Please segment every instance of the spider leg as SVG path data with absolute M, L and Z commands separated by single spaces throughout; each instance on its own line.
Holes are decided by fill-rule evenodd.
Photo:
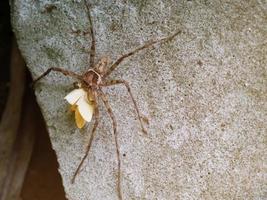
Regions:
M 34 85 L 41 79 L 47 75 L 52 71 L 60 72 L 61 73 L 66 76 L 70 76 L 79 80 L 81 80 L 81 76 L 71 71 L 56 67 L 51 67 L 36 79 L 32 82 L 32 85 Z
M 96 52 L 95 47 L 96 46 L 95 43 L 96 43 L 95 40 L 95 36 L 94 32 L 92 19 L 90 11 L 90 7 L 86 2 L 86 0 L 84 0 L 84 3 L 86 7 L 87 13 L 87 17 L 90 23 L 90 27 L 91 41 L 90 59 L 89 61 L 90 65 L 90 69 L 91 67 L 92 69 L 95 64 L 95 56 Z
M 168 41 L 172 39 L 177 35 L 181 33 L 181 31 L 180 30 L 167 37 L 159 39 L 146 42 L 145 44 L 139 47 L 134 50 L 127 53 L 123 55 L 114 62 L 107 71 L 104 76 L 105 77 L 106 77 L 113 72 L 118 65 L 126 58 L 133 55 L 138 52 L 153 45 L 157 43 L 163 43 Z
M 100 90 L 100 97 L 104 103 L 105 106 L 109 115 L 112 120 L 113 125 L 113 129 L 115 140 L 116 152 L 117 156 L 118 168 L 118 177 L 117 188 L 118 196 L 119 200 L 122 200 L 121 182 L 121 165 L 120 154 L 118 141 L 117 128 L 117 124 L 115 116 L 111 108 L 106 95 L 104 94 L 102 90 Z
M 97 101 L 95 97 L 95 109 L 94 111 L 95 121 L 91 134 L 86 150 L 85 154 L 84 155 L 75 172 L 71 180 L 72 185 L 75 181 L 75 177 L 76 178 L 79 172 L 80 171 L 83 164 L 89 153 L 93 139 L 94 139 L 96 133 L 96 129 L 99 123 L 99 111 Z
M 119 84 L 123 84 L 126 88 L 131 98 L 134 105 L 134 107 L 137 113 L 138 117 L 143 133 L 147 134 L 147 132 L 144 127 L 142 120 L 142 118 L 140 114 L 140 112 L 135 99 L 134 98 L 133 93 L 132 95 L 131 89 L 128 82 L 124 80 L 110 80 L 112 81 L 108 81 L 105 85 L 102 86 L 110 86 Z

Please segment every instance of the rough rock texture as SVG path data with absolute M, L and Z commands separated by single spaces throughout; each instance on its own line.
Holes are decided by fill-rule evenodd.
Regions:
M 233 1 L 205 0 L 200 1 L 152 0 L 128 0 L 124 1 L 112 0 L 91 0 L 93 21 L 96 34 L 98 58 L 108 54 L 113 60 L 126 51 L 142 44 L 149 39 L 165 36 L 179 29 L 183 32 L 171 42 L 148 49 L 127 60 L 109 78 L 122 78 L 129 81 L 142 113 L 149 118 L 148 137 L 142 134 L 131 102 L 124 87 L 118 87 L 105 90 L 109 95 L 111 104 L 117 117 L 120 148 L 122 155 L 122 180 L 124 199 L 156 199 L 163 200 L 188 199 L 266 199 L 266 155 L 266 151 L 267 83 L 266 75 L 267 57 L 267 4 L 264 0 L 247 1 L 237 0 Z M 73 80 L 56 73 L 52 73 L 37 85 L 36 94 L 46 120 L 53 146 L 57 154 L 66 194 L 70 200 L 93 200 L 118 199 L 115 190 L 117 168 L 114 142 L 111 122 L 102 105 L 101 114 L 101 122 L 89 156 L 75 184 L 70 184 L 71 177 L 83 155 L 91 124 L 81 131 L 75 127 L 73 116 L 68 111 L 68 104 L 62 99 L 72 88 Z M 34 77 L 38 76 L 48 68 L 54 66 L 60 66 L 80 73 L 87 69 L 88 49 L 91 43 L 90 36 L 82 34 L 89 26 L 84 5 L 81 1 L 52 1 L 13 0 L 11 3 L 13 27 L 21 50 Z

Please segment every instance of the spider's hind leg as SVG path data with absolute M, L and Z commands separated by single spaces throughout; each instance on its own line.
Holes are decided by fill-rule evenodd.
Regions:
M 150 41 L 147 42 L 143 45 L 123 55 L 114 62 L 110 67 L 104 76 L 106 77 L 113 72 L 116 68 L 122 61 L 128 57 L 129 57 L 137 53 L 142 50 L 150 47 L 154 45 L 155 44 L 159 43 L 163 43 L 171 40 L 176 36 L 182 32 L 180 30 L 171 35 L 163 38 Z
M 89 62 L 90 66 L 90 68 L 94 68 L 93 67 L 95 64 L 95 59 L 96 49 L 95 45 L 96 46 L 94 30 L 93 25 L 92 19 L 90 11 L 90 5 L 85 1 L 87 0 L 84 0 L 84 2 L 86 9 L 87 13 L 87 17 L 89 21 L 90 25 L 91 42 L 90 58 Z

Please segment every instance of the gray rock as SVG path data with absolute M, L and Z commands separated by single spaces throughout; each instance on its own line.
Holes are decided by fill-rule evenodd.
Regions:
M 163 200 L 186 199 L 262 199 L 266 198 L 266 180 L 264 164 L 266 160 L 266 145 L 267 83 L 266 79 L 267 53 L 267 5 L 265 1 L 228 1 L 224 3 L 218 0 L 211 1 L 139 0 L 117 1 L 90 1 L 97 43 L 97 59 L 107 54 L 113 60 L 123 53 L 135 48 L 151 38 L 161 38 L 179 29 L 183 32 L 170 42 L 147 49 L 125 61 L 110 77 L 129 81 L 142 113 L 149 118 L 148 135 L 143 136 L 133 106 L 124 87 L 116 87 L 104 90 L 109 94 L 109 99 L 118 121 L 119 140 L 122 157 L 122 184 L 124 199 L 158 199 Z M 68 111 L 68 104 L 63 98 L 72 88 L 73 79 L 52 72 L 36 86 L 36 94 L 48 127 L 53 147 L 57 155 L 67 197 L 73 200 L 94 200 L 117 199 L 116 186 L 117 162 L 111 121 L 101 103 L 101 121 L 90 153 L 74 185 L 69 182 L 84 153 L 91 129 L 91 123 L 83 130 L 79 130 L 75 127 L 74 118 Z M 50 67 L 57 66 L 80 73 L 88 68 L 88 49 L 90 45 L 90 35 L 74 33 L 78 30 L 86 32 L 89 26 L 85 8 L 82 1 L 53 1 L 13 0 L 11 3 L 13 28 L 23 55 L 34 78 Z

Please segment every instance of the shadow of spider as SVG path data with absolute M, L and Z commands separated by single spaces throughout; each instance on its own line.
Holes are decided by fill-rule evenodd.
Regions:
M 106 95 L 102 90 L 103 87 L 107 87 L 115 85 L 121 84 L 125 86 L 134 105 L 142 131 L 147 134 L 143 124 L 139 109 L 131 91 L 131 89 L 127 81 L 123 80 L 107 80 L 108 76 L 116 69 L 123 60 L 135 54 L 140 51 L 149 47 L 157 43 L 161 43 L 169 41 L 182 32 L 178 31 L 171 35 L 167 37 L 155 40 L 148 41 L 143 45 L 125 54 L 124 54 L 111 64 L 109 64 L 107 58 L 101 58 L 99 62 L 95 63 L 96 46 L 95 37 L 92 20 L 90 12 L 90 6 L 86 2 L 86 0 L 84 0 L 88 20 L 90 24 L 91 45 L 89 61 L 89 69 L 81 75 L 65 69 L 57 67 L 51 67 L 36 79 L 32 82 L 34 84 L 47 75 L 52 71 L 61 73 L 66 76 L 69 76 L 77 80 L 81 89 L 82 89 L 88 94 L 90 101 L 93 105 L 93 114 L 95 121 L 93 126 L 92 131 L 85 153 L 72 178 L 71 182 L 74 183 L 77 176 L 83 164 L 89 153 L 92 142 L 95 136 L 97 127 L 99 123 L 99 114 L 98 101 L 100 100 L 103 102 L 112 121 L 114 137 L 115 137 L 116 153 L 118 165 L 117 190 L 119 200 L 123 199 L 122 198 L 121 181 L 121 164 L 119 146 L 118 141 L 117 128 L 117 124 L 116 119 L 113 112 Z

